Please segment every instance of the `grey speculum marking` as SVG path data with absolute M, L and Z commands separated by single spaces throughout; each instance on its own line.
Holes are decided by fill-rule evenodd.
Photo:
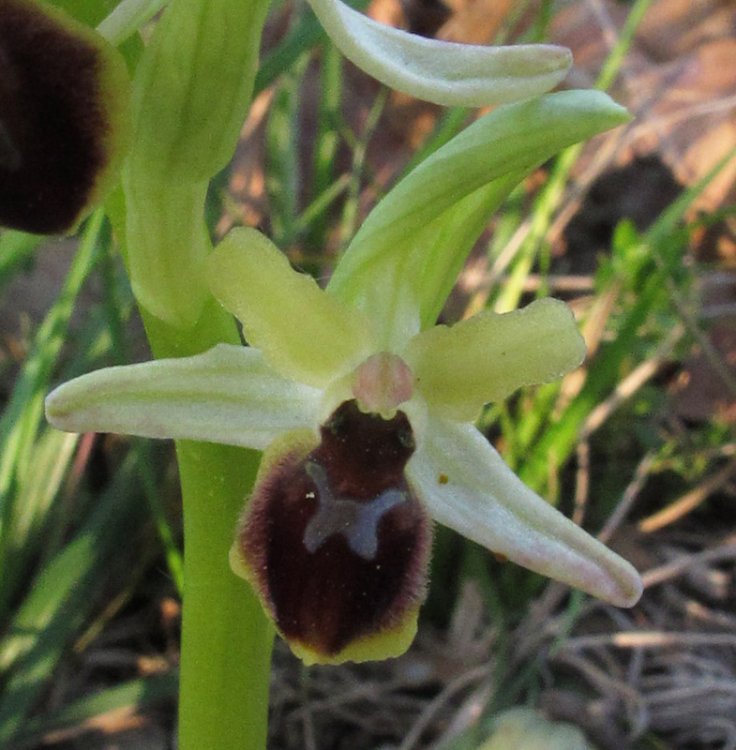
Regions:
M 305 529 L 303 541 L 308 552 L 313 553 L 325 543 L 329 537 L 338 534 L 343 536 L 354 553 L 366 560 L 375 558 L 378 546 L 378 525 L 383 515 L 407 499 L 403 491 L 393 488 L 386 490 L 371 500 L 361 501 L 333 496 L 325 470 L 317 462 L 307 461 L 305 468 L 306 472 L 316 485 L 319 505 L 317 510 Z

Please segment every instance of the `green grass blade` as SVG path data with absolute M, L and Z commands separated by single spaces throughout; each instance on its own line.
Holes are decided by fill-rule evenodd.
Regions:
M 321 196 L 330 194 L 336 185 L 335 176 L 335 162 L 340 142 L 339 124 L 341 120 L 341 110 L 343 83 L 343 63 L 341 55 L 333 44 L 325 44 L 321 59 L 320 82 L 320 95 L 318 105 L 317 131 L 314 148 L 313 163 L 312 195 Z M 318 251 L 325 247 L 328 228 L 328 215 L 324 212 L 310 218 L 308 235 L 305 241 L 308 247 Z
M 178 674 L 174 671 L 159 675 L 131 680 L 122 684 L 94 693 L 60 709 L 29 720 L 6 750 L 32 750 L 37 747 L 45 735 L 73 727 L 80 727 L 91 720 L 113 712 L 140 710 L 175 700 L 178 687 Z
M 281 247 L 287 247 L 294 241 L 299 201 L 299 187 L 301 180 L 299 154 L 299 139 L 295 135 L 299 130 L 299 92 L 303 86 L 305 68 L 304 59 L 279 83 L 272 102 L 266 128 L 266 153 L 265 157 L 266 187 L 269 201 L 271 228 L 271 232 L 274 242 Z
M 93 511 L 81 525 L 76 535 L 37 575 L 29 592 L 13 618 L 0 648 L 0 665 L 7 678 L 0 700 L 0 746 L 5 747 L 25 725 L 25 720 L 46 688 L 46 681 L 53 672 L 79 630 L 93 613 L 97 596 L 113 572 L 123 573 L 119 566 L 129 567 L 131 554 L 130 540 L 135 538 L 146 515 L 146 504 L 140 500 L 140 490 L 132 492 L 140 458 L 134 450 L 128 457 L 107 491 L 101 495 Z
M 30 261 L 41 242 L 41 237 L 13 230 L 8 230 L 0 232 L 0 288 L 6 284 L 10 279 Z
M 61 292 L 37 332 L 32 349 L 24 365 L 0 422 L 0 570 L 4 571 L 3 584 L 0 588 L 0 614 L 5 613 L 13 592 L 7 584 L 9 567 L 13 564 L 11 552 L 17 545 L 14 536 L 18 474 L 29 470 L 34 458 L 33 447 L 43 418 L 43 400 L 48 389 L 52 371 L 66 338 L 69 322 L 77 295 L 96 262 L 99 239 L 103 221 L 103 213 L 97 212 L 88 221 L 80 246 Z M 16 577 L 10 573 L 9 581 Z
M 553 456 L 559 466 L 571 455 L 577 442 L 580 430 L 587 416 L 615 387 L 619 379 L 622 366 L 641 350 L 641 329 L 650 316 L 661 313 L 665 308 L 672 311 L 672 302 L 668 290 L 668 282 L 680 267 L 687 236 L 681 227 L 684 214 L 709 183 L 734 156 L 730 154 L 705 177 L 686 191 L 663 212 L 659 218 L 639 240 L 643 249 L 635 255 L 642 259 L 641 266 L 626 280 L 632 303 L 620 312 L 614 339 L 602 348 L 591 364 L 584 385 L 559 419 L 552 421 L 540 432 L 541 436 L 528 453 L 519 474 L 528 484 L 538 490 L 543 487 L 548 471 L 549 456 Z M 631 267 L 628 259 L 621 267 Z M 620 252 L 626 252 L 630 249 L 624 246 Z M 620 283 L 615 277 L 609 283 Z

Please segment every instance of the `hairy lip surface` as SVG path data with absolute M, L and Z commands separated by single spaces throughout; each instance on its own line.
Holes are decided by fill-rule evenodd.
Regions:
M 409 422 L 401 411 L 391 420 L 361 412 L 353 400 L 341 405 L 322 428 L 321 442 L 310 452 L 288 452 L 257 488 L 239 535 L 241 553 L 258 578 L 259 588 L 271 604 L 276 624 L 284 636 L 332 657 L 357 639 L 395 627 L 407 613 L 415 609 L 424 592 L 430 528 L 428 516 L 404 479 L 403 470 L 414 449 Z

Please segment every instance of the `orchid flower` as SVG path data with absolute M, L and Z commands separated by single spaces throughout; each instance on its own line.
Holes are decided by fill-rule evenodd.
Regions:
M 249 347 L 220 344 L 202 355 L 104 369 L 59 386 L 47 399 L 47 415 L 52 424 L 71 431 L 114 431 L 150 437 L 209 441 L 266 450 L 254 491 L 243 515 L 231 554 L 231 568 L 251 583 L 282 636 L 306 663 L 383 658 L 403 653 L 415 635 L 418 608 L 424 596 L 431 539 L 430 517 L 510 560 L 623 607 L 635 604 L 642 590 L 637 571 L 525 486 L 472 423 L 484 403 L 504 398 L 521 385 L 548 382 L 579 365 L 585 349 L 570 312 L 564 303 L 547 298 L 505 315 L 487 311 L 451 326 L 433 326 L 396 337 L 391 315 L 370 315 L 291 268 L 285 256 L 263 235 L 252 229 L 235 229 L 220 243 L 206 263 L 210 288 L 221 304 L 241 321 Z
M 380 658 L 401 653 L 411 643 L 425 589 L 433 518 L 506 558 L 622 606 L 634 605 L 641 593 L 641 579 L 632 567 L 545 502 L 512 473 L 473 423 L 484 403 L 504 398 L 521 385 L 551 381 L 580 364 L 585 349 L 567 307 L 559 301 L 542 300 L 504 316 L 488 311 L 449 327 L 434 325 L 460 268 L 488 217 L 525 173 L 565 146 L 626 121 L 627 113 L 601 92 L 563 92 L 500 107 L 482 117 L 426 159 L 393 188 L 368 215 L 336 267 L 326 290 L 293 269 L 269 239 L 252 229 L 233 230 L 204 261 L 202 273 L 211 295 L 241 321 L 248 347 L 220 343 L 202 354 L 101 370 L 63 384 L 47 397 L 47 417 L 58 428 L 74 431 L 113 431 L 155 438 L 186 439 L 249 447 L 265 451 L 254 489 L 241 518 L 230 557 L 232 569 L 251 583 L 282 636 L 306 663 Z
M 109 42 L 120 44 L 167 4 L 162 0 L 123 0 L 93 31 L 68 13 L 36 0 L 1 0 L 0 31 L 4 68 L 0 91 L 0 225 L 38 233 L 70 233 L 114 185 L 130 143 L 130 84 L 122 57 Z M 203 180 L 216 172 L 231 155 L 242 123 L 242 103 L 249 97 L 240 95 L 234 108 L 231 98 L 206 91 L 194 98 L 181 64 L 209 58 L 218 58 L 221 77 L 232 77 L 244 94 L 252 84 L 255 71 L 257 37 L 268 4 L 264 2 L 245 9 L 230 6 L 227 20 L 214 11 L 206 17 L 181 2 L 168 20 L 177 32 L 169 37 L 177 46 L 173 70 L 159 63 L 168 52 L 155 45 L 142 66 L 133 111 L 135 137 L 126 179 L 137 182 L 139 168 L 153 194 L 165 193 L 154 178 L 160 161 L 166 174 L 181 179 L 201 201 Z M 563 79 L 572 60 L 568 49 L 551 45 L 523 45 L 508 47 L 469 45 L 426 39 L 378 23 L 335 0 L 311 0 L 312 7 L 335 44 L 355 63 L 389 86 L 439 104 L 477 106 L 528 98 L 547 91 Z M 157 296 L 149 277 L 133 257 L 130 268 L 139 298 L 156 314 L 177 323 L 193 321 L 165 311 L 165 287 L 159 284 Z M 179 283 L 203 303 L 203 293 L 188 275 L 197 275 L 207 243 L 190 239 L 190 261 Z M 231 21 L 235 28 L 243 22 L 250 36 L 234 39 L 241 51 L 222 49 L 222 24 Z M 134 216 L 129 230 L 145 249 L 147 234 L 155 241 L 157 234 L 138 229 L 148 215 L 141 209 L 142 220 Z M 181 108 L 159 104 L 163 87 L 167 98 L 182 96 Z M 138 187 L 141 207 L 157 202 Z M 141 127 L 144 108 L 157 127 Z M 202 125 L 204 119 L 216 122 L 217 136 Z M 176 144 L 174 159 L 162 143 Z M 186 129 L 190 138 L 175 137 Z

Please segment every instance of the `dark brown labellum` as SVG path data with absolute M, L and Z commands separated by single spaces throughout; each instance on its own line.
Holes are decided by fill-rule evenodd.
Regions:
M 300 642 L 316 653 L 332 657 L 355 640 L 397 627 L 423 598 L 430 541 L 430 524 L 426 513 L 406 482 L 403 471 L 414 450 L 413 432 L 402 411 L 390 420 L 361 412 L 354 400 L 341 405 L 321 429 L 321 442 L 314 450 L 288 453 L 276 461 L 258 484 L 239 534 L 240 552 L 255 577 L 262 596 L 269 605 L 279 630 L 289 640 Z
M 119 127 L 119 98 L 127 100 L 128 90 L 124 66 L 116 51 L 90 30 L 58 11 L 28 0 L 0 0 L 0 225 L 36 233 L 60 233 L 72 229 L 94 197 L 102 175 L 117 157 L 118 135 L 112 131 Z

